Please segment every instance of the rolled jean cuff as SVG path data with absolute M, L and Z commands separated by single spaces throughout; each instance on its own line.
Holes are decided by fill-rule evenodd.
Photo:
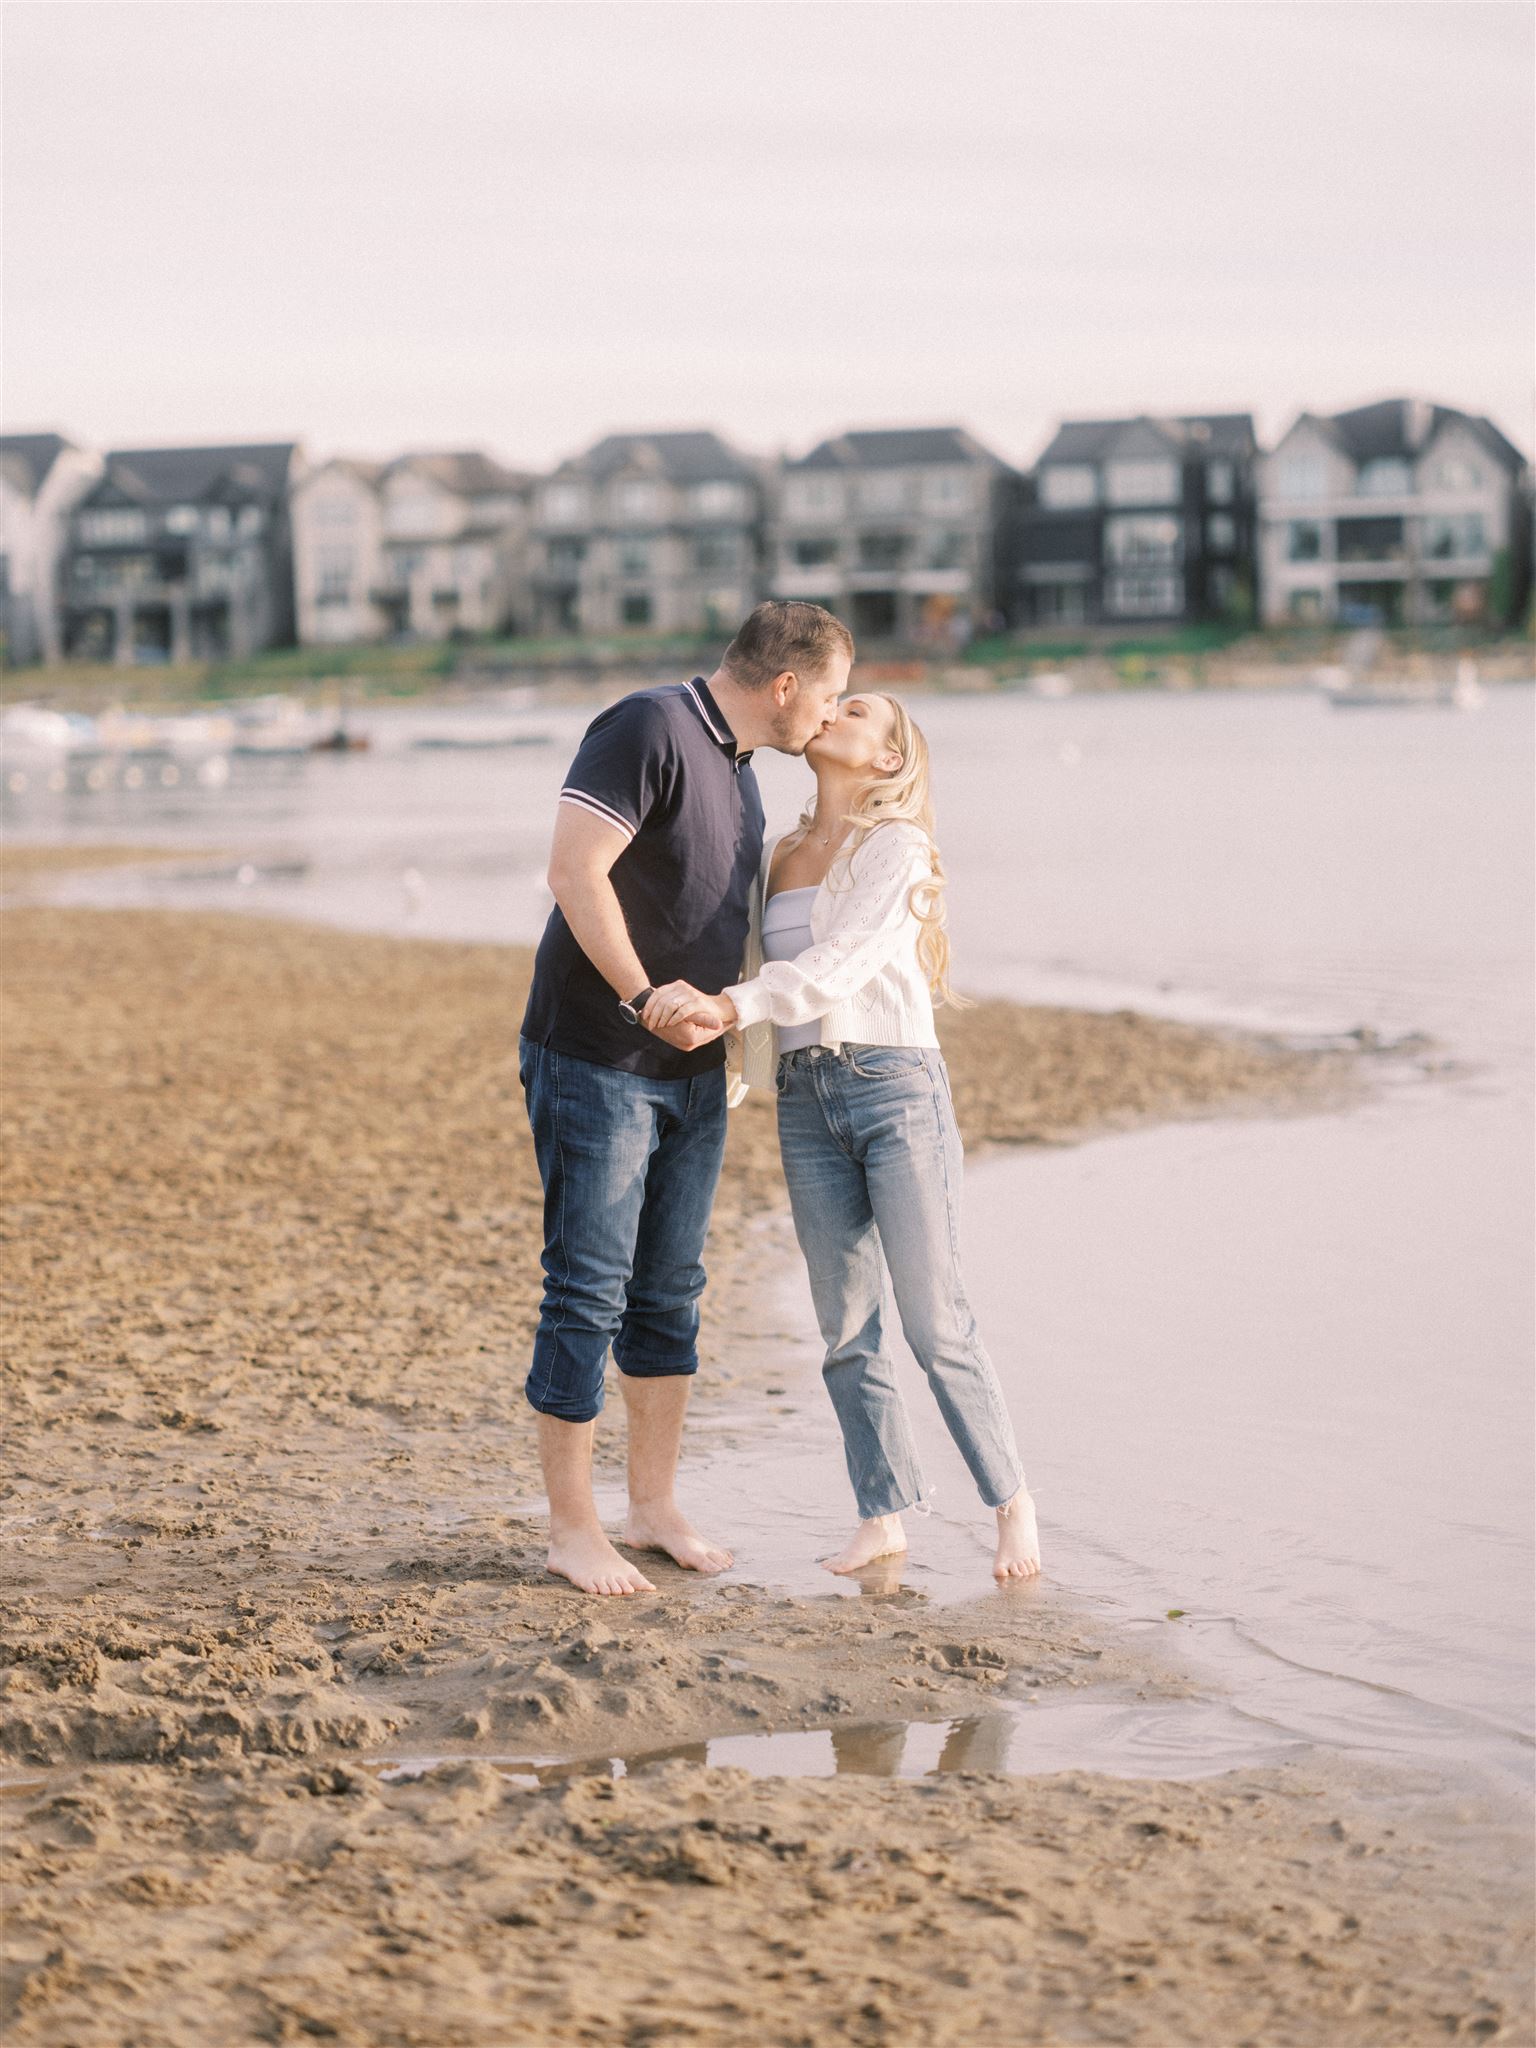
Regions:
M 698 1358 L 696 1353 L 682 1357 L 664 1358 L 642 1354 L 635 1356 L 622 1356 L 615 1347 L 614 1361 L 620 1373 L 626 1377 L 643 1378 L 695 1375 L 698 1370 Z
M 530 1373 L 525 1381 L 524 1394 L 530 1406 L 540 1413 L 573 1424 L 580 1424 L 594 1420 L 601 1411 L 603 1404 L 601 1388 L 595 1401 L 582 1399 L 580 1395 L 557 1385 L 547 1385 L 537 1396 L 533 1389 L 534 1374 Z

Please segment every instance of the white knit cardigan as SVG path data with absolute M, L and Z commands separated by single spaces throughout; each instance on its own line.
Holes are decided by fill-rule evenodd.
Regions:
M 762 916 L 772 858 L 784 834 L 766 845 L 752 896 L 742 982 L 724 991 L 736 1007 L 737 1019 L 727 1043 L 728 1099 L 733 1107 L 751 1087 L 772 1086 L 776 1066 L 775 1027 L 821 1022 L 821 1044 L 835 1048 L 844 1042 L 937 1047 L 930 985 L 917 957 L 921 923 L 909 905 L 913 886 L 932 875 L 929 842 L 920 825 L 894 819 L 871 830 L 852 853 L 837 856 L 811 903 L 809 921 L 814 943 L 792 960 L 764 962 L 762 951 Z

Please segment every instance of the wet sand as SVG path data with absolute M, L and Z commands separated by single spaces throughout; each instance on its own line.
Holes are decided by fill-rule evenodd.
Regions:
M 599 1608 L 543 1573 L 531 1428 L 519 1387 L 537 1291 L 538 1197 L 514 1061 L 527 955 L 507 949 L 377 939 L 239 918 L 54 910 L 37 903 L 4 914 L 5 1607 L 0 1620 L 0 1812 L 12 1842 L 0 2028 L 15 2043 L 540 2043 L 1383 2042 L 1522 2038 L 1521 1904 L 1463 1853 L 1470 1814 L 1424 1786 L 1317 1762 L 1175 1785 L 997 1775 L 982 1745 L 941 1778 L 863 1777 L 861 1724 L 952 1721 L 1102 1686 L 1151 1698 L 1187 1683 L 1041 1586 L 944 1608 L 898 1587 L 814 1600 L 658 1567 L 656 1597 Z M 1350 1084 L 1342 1063 L 1145 1019 L 983 1005 L 944 1032 L 967 1142 L 1054 1141 L 1152 1118 L 1301 1104 Z M 772 1425 L 771 1350 L 734 1344 L 786 1242 L 768 1104 L 734 1112 L 696 1405 L 711 1434 Z M 489 1759 L 636 1754 L 739 1731 L 841 1730 L 850 1776 L 756 1780 L 687 1760 L 540 1784 Z M 399 1757 L 445 1758 L 412 1782 L 385 1782 L 373 1765 Z M 623 1439 L 615 1394 L 599 1457 L 616 1473 Z M 742 1554 L 772 1503 L 744 1501 Z

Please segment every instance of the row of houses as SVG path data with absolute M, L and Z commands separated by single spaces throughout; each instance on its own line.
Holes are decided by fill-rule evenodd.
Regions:
M 1143 628 L 1257 618 L 1268 624 L 1501 622 L 1518 614 L 1530 589 L 1531 471 L 1521 451 L 1487 418 L 1418 399 L 1391 399 L 1329 416 L 1302 413 L 1272 450 L 1261 450 L 1248 413 L 1064 421 L 1030 470 L 1019 471 L 961 427 L 845 431 L 790 459 L 756 460 L 709 431 L 613 434 L 544 475 L 508 468 L 475 450 L 308 462 L 297 443 L 90 453 L 56 434 L 0 436 L 0 596 L 10 660 L 148 661 L 243 656 L 267 646 L 477 635 L 711 634 L 725 632 L 763 595 L 814 599 L 846 617 L 859 640 L 955 646 L 979 629 Z

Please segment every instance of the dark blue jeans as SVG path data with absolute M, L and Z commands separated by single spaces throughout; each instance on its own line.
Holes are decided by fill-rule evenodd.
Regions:
M 697 1370 L 698 1301 L 705 1283 L 702 1255 L 724 1150 L 727 1110 L 723 1067 L 686 1079 L 653 1079 L 596 1064 L 520 1039 L 520 1072 L 544 1190 L 544 1294 L 525 1393 L 535 1410 L 574 1422 L 591 1420 L 603 1406 L 605 1363 L 610 1344 L 620 1372 L 636 1377 L 690 1374 Z

